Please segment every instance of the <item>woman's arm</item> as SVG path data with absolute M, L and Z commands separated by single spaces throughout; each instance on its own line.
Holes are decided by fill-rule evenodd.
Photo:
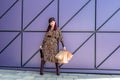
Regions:
M 43 45 L 45 44 L 46 40 L 47 33 L 45 33 L 42 43 L 40 46 L 40 49 L 43 49 Z
M 66 50 L 66 48 L 64 44 L 63 37 L 61 32 L 59 28 L 58 32 L 59 30 L 59 40 L 61 43 L 64 50 Z

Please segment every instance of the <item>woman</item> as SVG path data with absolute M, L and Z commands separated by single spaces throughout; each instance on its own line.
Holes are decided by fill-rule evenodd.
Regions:
M 58 42 L 59 40 L 62 44 L 63 50 L 66 50 L 65 46 L 64 48 L 63 38 L 60 30 L 56 25 L 55 18 L 53 17 L 52 16 L 49 20 L 49 25 L 47 29 L 47 31 L 43 40 L 43 42 L 41 46 L 40 45 L 41 52 L 42 50 L 42 54 L 41 65 L 40 74 L 43 75 L 43 68 L 46 61 L 52 62 L 55 63 L 56 67 L 56 74 L 59 75 L 60 74 L 59 71 L 59 65 L 58 61 L 55 57 L 58 52 Z

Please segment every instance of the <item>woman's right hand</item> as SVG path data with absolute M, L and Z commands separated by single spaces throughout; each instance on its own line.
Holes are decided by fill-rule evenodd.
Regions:
M 40 44 L 40 49 L 42 49 L 42 46 Z
M 63 47 L 63 50 L 66 50 L 66 47 Z

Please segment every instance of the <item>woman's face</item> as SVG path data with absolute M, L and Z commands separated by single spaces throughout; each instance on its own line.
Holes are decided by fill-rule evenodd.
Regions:
M 50 24 L 50 26 L 54 27 L 55 25 L 55 21 L 52 21 L 48 24 Z

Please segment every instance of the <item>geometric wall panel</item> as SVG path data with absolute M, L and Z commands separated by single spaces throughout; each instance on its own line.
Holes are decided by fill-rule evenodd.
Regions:
M 2 0 L 0 3 L 1 7 L 0 8 L 0 16 L 2 16 L 14 3 L 18 0 Z M 6 5 L 7 5 L 7 6 L 6 7 Z
M 20 41 L 21 43 L 20 38 L 22 37 L 18 36 L 14 41 L 14 42 L 11 43 L 0 55 L 0 66 L 14 66 L 19 67 L 21 64 L 21 45 Z
M 45 1 L 43 0 L 25 0 L 24 3 L 24 16 L 23 14 L 24 20 L 24 25 L 25 27 L 28 23 L 29 25 L 29 23 L 34 17 L 38 15 L 38 13 L 39 13 L 52 1 L 50 0 Z M 32 4 L 27 4 L 30 3 Z M 29 16 L 28 14 L 29 12 Z M 40 4 L 41 3 L 43 4 Z
M 42 42 L 44 34 L 37 33 L 33 33 L 29 32 L 30 33 L 24 33 L 23 36 L 24 34 L 23 39 L 24 37 L 23 44 L 23 66 L 27 61 L 27 59 L 28 61 L 30 57 L 32 57 L 39 48 L 40 44 L 41 46 L 40 42 Z M 37 54 L 39 54 L 39 55 L 37 55 L 38 58 L 37 61 L 40 57 L 40 55 L 38 52 Z M 35 62 L 37 63 L 33 63 L 33 65 L 40 62 L 40 60 L 38 61 Z M 30 60 L 29 65 L 31 62 Z M 35 45 L 37 46 L 32 46 Z
M 120 20 L 120 10 L 108 21 L 109 22 L 105 24 L 100 30 L 101 31 L 120 31 L 120 26 L 119 28 L 120 24 L 119 22 Z
M 88 38 L 88 34 L 86 33 L 81 35 L 81 33 L 78 34 L 77 32 L 77 34 L 81 36 L 77 37 L 77 38 L 81 38 L 79 39 L 82 41 L 77 41 L 77 39 L 71 36 L 72 37 L 71 42 L 69 45 L 66 45 L 69 50 L 69 51 L 74 52 L 75 50 L 76 49 L 73 50 L 72 48 L 76 48 L 77 49 L 80 45 L 81 47 L 79 49 L 77 52 L 75 52 L 73 57 L 71 61 L 70 62 L 70 63 L 63 65 L 62 68 L 94 68 L 94 36 L 89 39 L 82 47 L 81 45 L 83 44 L 85 40 L 84 39 L 84 35 L 86 40 L 86 35 Z M 69 40 L 70 37 L 65 38 L 67 39 L 69 39 L 64 41 L 69 41 Z M 76 33 L 74 33 L 72 34 L 76 35 Z M 71 34 L 72 33 L 69 34 L 70 36 Z M 78 42 L 78 44 L 76 43 Z M 74 63 L 74 67 L 73 65 Z M 74 45 L 75 44 L 77 45 Z
M 83 6 L 89 1 L 87 0 L 80 0 L 82 1 L 76 0 L 77 1 L 71 0 L 70 4 L 69 1 L 69 0 L 64 1 L 62 0 L 60 2 L 60 11 L 59 12 L 61 13 L 59 13 L 61 17 L 60 18 L 60 26 L 62 27 L 71 17 L 79 11 L 80 11 Z M 68 4 L 69 3 L 69 5 L 65 5 Z M 74 2 L 75 5 L 73 5 Z M 66 12 L 67 15 L 65 15 Z M 71 5 L 72 5 L 72 6 L 71 7 Z
M 120 55 L 120 46 L 110 57 L 106 59 L 104 63 L 98 68 L 100 69 L 120 69 L 119 57 Z
M 96 55 L 97 59 L 97 67 L 100 63 L 101 65 L 101 62 L 105 60 L 120 44 L 120 33 L 97 33 L 97 57 Z M 118 65 L 120 65 L 119 63 Z M 114 56 L 114 53 L 113 54 Z M 111 66 L 112 68 L 112 65 Z
M 3 14 L 6 13 L 8 9 L 18 1 L 19 0 L 3 0 L 1 1 L 0 2 L 0 7 L 1 5 L 0 10 L 0 16 L 1 16 L 5 15 Z M 6 5 L 7 5 L 7 6 L 6 7 Z
M 60 14 L 61 18 L 60 16 L 60 26 L 63 27 L 63 31 L 93 31 L 94 29 L 94 18 L 95 20 L 94 15 L 95 15 L 94 10 L 94 5 L 95 7 L 94 3 L 94 0 L 93 0 L 88 3 L 88 0 L 80 0 L 82 1 L 77 0 L 77 1 L 72 0 L 70 1 L 74 1 L 72 2 L 77 4 L 72 6 L 68 5 L 64 5 L 70 0 L 67 1 L 59 1 L 64 3 L 62 4 L 61 2 Z M 65 10 L 67 10 L 66 14 L 68 15 L 64 15 Z M 85 6 L 85 7 L 83 10 L 82 8 Z M 69 21 L 69 23 L 66 22 Z M 78 7 L 73 7 L 76 6 Z M 72 16 L 73 18 L 71 18 Z M 64 7 L 66 8 L 63 8 Z M 69 7 L 71 8 L 68 8 Z M 73 16 L 74 14 L 74 17 Z
M 10 44 L 10 43 L 14 38 L 15 37 L 19 34 L 15 32 L 0 32 L 0 40 L 1 38 L 0 42 L 1 46 L 0 44 L 0 52 L 6 47 L 8 47 L 6 45 Z M 4 36 L 3 37 L 3 35 L 4 35 Z
M 23 66 L 26 67 L 39 67 L 41 63 L 40 59 L 41 61 L 40 56 L 39 51 L 28 63 Z M 25 62 L 24 60 L 23 62 Z
M 32 5 L 26 3 L 30 0 L 28 0 L 24 3 L 26 4 L 25 8 L 24 17 L 24 27 L 27 27 L 28 24 L 30 26 L 26 29 L 29 30 L 42 30 L 46 31 L 46 29 L 48 25 L 47 26 L 48 22 L 47 20 L 46 22 L 46 18 L 48 18 L 54 15 L 55 17 L 56 19 L 57 17 L 57 4 L 56 6 L 57 2 L 57 1 L 52 2 L 51 0 L 46 1 L 42 0 L 41 1 L 37 0 L 36 1 L 32 0 L 30 1 L 33 2 L 35 5 L 31 8 L 33 9 L 29 9 L 29 7 Z M 31 15 L 28 15 L 28 11 L 30 14 Z M 42 3 L 42 5 L 38 4 L 41 3 Z M 49 4 L 49 8 L 48 6 Z M 32 24 L 31 22 L 32 20 Z M 36 8 L 33 8 L 34 7 Z M 39 17 L 36 17 L 37 16 Z
M 10 10 L 7 13 L 4 13 L 4 16 L 0 15 L 1 19 L 0 19 L 0 30 L 20 30 L 21 29 L 21 1 L 17 1 L 15 4 L 12 8 L 10 8 Z M 5 6 L 3 7 L 3 10 L 5 7 L 8 7 L 8 6 Z M 8 3 L 9 1 L 5 3 Z M 6 4 L 3 4 L 6 5 Z M 14 2 L 14 1 L 13 1 Z M 13 3 L 14 4 L 14 3 Z M 5 10 L 6 10 L 6 9 Z
M 63 33 L 64 40 L 64 44 L 68 49 L 69 51 L 73 53 L 78 47 L 82 45 L 85 41 L 91 34 L 92 33 Z M 61 42 L 60 45 L 61 46 Z M 59 48 L 61 49 L 61 47 Z M 71 37 L 72 37 L 72 38 L 71 39 Z M 87 43 L 87 42 L 86 41 L 86 43 Z
M 64 43 L 67 49 L 68 50 L 74 55 L 72 59 L 68 64 L 61 65 L 61 72 L 92 73 L 98 73 L 103 74 L 101 73 L 116 74 L 120 74 L 119 54 L 120 50 L 120 16 L 120 1 L 118 0 L 46 0 L 48 1 L 40 0 L 3 0 L 5 1 L 0 1 L 0 67 L 5 68 L 10 68 L 14 69 L 15 68 L 27 70 L 36 69 L 39 71 L 41 62 L 39 61 L 41 60 L 40 56 L 39 47 L 42 43 L 46 30 L 48 26 L 48 19 L 51 17 L 55 17 L 57 25 L 58 25 L 62 32 Z M 45 65 L 45 71 L 55 71 L 55 64 L 53 63 L 47 62 Z M 59 43 L 59 44 L 59 48 L 61 51 L 62 47 L 61 43 Z
M 109 0 L 97 0 L 97 27 L 101 26 L 109 17 L 112 16 L 114 12 L 116 12 L 120 8 L 120 4 L 119 3 L 120 3 L 120 1 L 119 0 L 111 0 L 110 2 Z M 116 19 L 115 21 L 119 21 Z M 112 20 L 114 22 L 114 20 Z M 109 27 L 111 27 L 110 25 Z M 115 28 L 115 25 L 114 25 Z M 118 14 L 116 16 L 117 16 Z M 109 30 L 109 28 L 108 29 Z M 115 29 L 115 30 L 117 30 Z M 107 3 L 107 4 L 106 3 Z M 119 16 L 118 17 L 119 17 Z M 113 25 L 112 26 L 113 26 Z M 107 30 L 107 29 L 106 30 Z M 111 29 L 112 30 L 112 29 Z M 113 30 L 114 30 L 114 29 Z

